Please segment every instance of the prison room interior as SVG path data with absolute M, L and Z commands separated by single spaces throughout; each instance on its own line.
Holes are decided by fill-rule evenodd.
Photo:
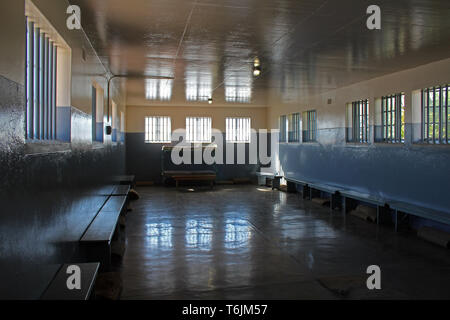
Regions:
M 450 95 L 450 9 L 448 1 L 430 0 L 377 1 L 375 10 L 368 12 L 369 2 L 356 0 L 238 0 L 1 0 L 0 17 L 0 299 L 39 300 L 160 300 L 285 299 L 289 300 L 450 299 Z M 379 278 L 368 279 L 375 271 Z

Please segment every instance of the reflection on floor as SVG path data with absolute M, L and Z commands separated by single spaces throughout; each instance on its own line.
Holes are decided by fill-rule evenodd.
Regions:
M 314 203 L 302 200 L 297 195 L 274 191 L 269 188 L 252 186 L 224 186 L 213 189 L 180 189 L 157 187 L 144 187 L 137 189 L 142 198 L 132 204 L 134 210 L 127 215 L 127 248 L 121 268 L 124 287 L 121 299 L 359 299 L 450 298 L 450 256 L 448 251 L 418 239 L 413 234 L 405 233 L 394 234 L 392 228 L 376 226 L 352 216 L 345 217 L 338 211 L 332 212 Z M 373 264 L 381 266 L 381 290 L 368 290 L 366 286 L 366 268 Z

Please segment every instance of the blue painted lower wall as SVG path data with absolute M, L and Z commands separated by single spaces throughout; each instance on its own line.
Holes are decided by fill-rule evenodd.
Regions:
M 103 122 L 97 122 L 96 124 L 96 128 L 95 141 L 102 142 L 104 142 L 104 138 L 103 134 L 104 128 Z
M 136 175 L 136 181 L 152 181 L 156 183 L 161 183 L 161 174 L 163 165 L 162 158 L 162 148 L 163 144 L 150 144 L 144 142 L 144 133 L 126 133 L 126 153 L 127 173 Z M 235 143 L 235 164 L 225 165 L 216 164 L 213 167 L 217 174 L 217 180 L 231 180 L 237 178 L 248 178 L 256 182 L 256 173 L 261 166 L 257 164 L 237 164 L 237 152 Z M 180 170 L 211 169 L 211 166 L 204 165 L 189 165 L 177 166 L 169 162 L 170 154 L 164 158 L 164 166 L 165 170 Z M 249 159 L 249 147 L 246 143 L 246 159 Z M 224 150 L 224 159 L 226 159 L 226 150 Z
M 66 142 L 70 142 L 71 136 L 71 107 L 69 106 L 65 106 L 63 107 L 57 107 L 57 123 L 56 121 L 57 129 L 56 128 L 57 135 L 57 140 Z
M 25 106 L 23 85 L 19 84 L 0 76 L 0 258 L 0 283 L 2 287 L 0 299 L 36 299 L 48 285 L 60 263 L 79 262 L 78 241 L 107 197 L 98 194 L 98 190 L 111 182 L 113 175 L 125 174 L 125 147 L 120 144 L 92 148 L 91 123 L 90 115 L 69 107 L 60 110 L 66 110 L 59 113 L 65 121 L 64 126 L 70 129 L 64 137 L 75 144 L 44 145 L 44 151 L 30 152 L 29 147 L 34 150 L 36 146 L 25 142 L 24 123 Z M 63 150 L 57 149 L 47 150 L 47 148 L 62 146 Z
M 117 141 L 118 135 L 118 130 L 116 129 L 112 129 L 112 140 L 113 142 L 117 142 L 118 140 Z
M 300 144 L 280 144 L 280 163 L 286 177 L 309 180 L 331 184 L 347 189 L 351 189 L 376 195 L 390 199 L 400 200 L 450 213 L 450 148 L 446 146 L 424 145 L 413 144 L 407 145 L 378 144 L 358 145 L 339 143 L 328 144 L 314 143 L 304 143 Z M 319 130 L 320 141 L 342 141 L 341 137 L 345 136 L 345 128 L 331 130 Z

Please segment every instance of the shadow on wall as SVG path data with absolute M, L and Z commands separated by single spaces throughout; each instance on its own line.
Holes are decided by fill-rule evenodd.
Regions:
M 0 279 L 3 288 L 14 288 L 7 297 L 32 298 L 35 291 L 31 289 L 45 288 L 48 280 L 47 271 L 52 268 L 51 264 L 73 261 L 77 259 L 78 242 L 87 226 L 105 201 L 105 196 L 97 195 L 96 190 L 111 180 L 111 176 L 125 173 L 125 148 L 124 144 L 106 145 L 93 149 L 92 143 L 75 132 L 90 132 L 90 121 L 80 121 L 86 117 L 77 112 L 73 113 L 72 123 L 77 127 L 71 132 L 75 144 L 60 144 L 61 149 L 54 151 L 30 154 L 24 139 L 24 87 L 0 76 L 0 123 L 1 127 L 0 152 L 0 237 L 0 268 L 1 272 Z

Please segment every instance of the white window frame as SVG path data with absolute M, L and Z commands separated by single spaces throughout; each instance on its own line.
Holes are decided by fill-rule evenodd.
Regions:
M 167 116 L 145 116 L 145 143 L 171 143 L 171 117 Z M 158 132 L 158 127 L 160 129 Z
M 279 143 L 287 143 L 288 135 L 288 116 L 286 115 L 280 115 L 279 118 Z
M 226 117 L 226 143 L 251 143 L 251 117 Z

